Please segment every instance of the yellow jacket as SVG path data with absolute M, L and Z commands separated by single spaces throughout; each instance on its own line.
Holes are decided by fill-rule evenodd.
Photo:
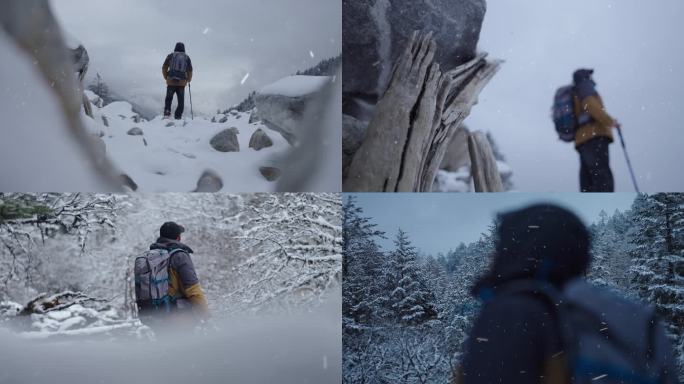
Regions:
M 613 136 L 612 129 L 616 123 L 615 121 L 606 111 L 600 96 L 596 95 L 591 95 L 580 101 L 578 97 L 574 96 L 574 107 L 575 117 L 585 112 L 589 114 L 594 120 L 579 127 L 575 135 L 575 146 L 577 147 L 596 137 L 606 137 L 613 141 Z
M 170 269 L 170 274 L 169 295 L 173 297 L 186 299 L 191 303 L 193 308 L 198 310 L 199 314 L 205 317 L 209 317 L 209 310 L 206 298 L 202 288 L 199 282 L 196 283 L 187 287 L 183 287 L 177 271 L 172 266 Z

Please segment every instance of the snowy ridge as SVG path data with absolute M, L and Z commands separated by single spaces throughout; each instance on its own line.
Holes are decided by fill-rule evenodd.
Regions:
M 329 82 L 334 80 L 334 77 L 326 76 L 315 76 L 293 75 L 284 78 L 260 89 L 258 93 L 265 95 L 278 95 L 292 97 L 298 97 L 308 95 L 319 91 Z

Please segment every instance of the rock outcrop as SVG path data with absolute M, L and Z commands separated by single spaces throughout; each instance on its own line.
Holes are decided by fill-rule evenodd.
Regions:
M 211 170 L 207 170 L 199 177 L 196 188 L 193 192 L 216 192 L 220 191 L 223 187 L 223 183 L 221 177 L 215 172 Z
M 427 32 L 432 31 L 434 38 L 439 49 L 434 60 L 443 68 L 454 68 L 473 59 L 486 9 L 485 0 L 343 0 L 343 93 L 347 94 L 380 96 L 386 88 L 390 78 L 392 67 L 408 42 L 413 31 L 420 30 Z
M 143 134 L 143 132 L 141 128 L 137 127 L 133 127 L 127 131 L 127 134 L 133 136 L 142 136 Z
M 237 135 L 239 132 L 236 127 L 232 127 L 222 131 L 218 133 L 211 139 L 210 144 L 215 150 L 222 152 L 239 152 L 240 148 Z
M 273 181 L 277 180 L 280 176 L 281 174 L 281 170 L 275 167 L 271 167 L 263 166 L 259 168 L 260 172 L 265 179 L 269 181 Z
M 298 142 L 299 129 L 302 124 L 307 107 L 318 97 L 325 84 L 330 81 L 330 77 L 320 76 L 290 76 L 268 86 L 259 91 L 255 96 L 256 109 L 254 119 L 261 120 L 266 127 L 279 133 L 293 146 Z
M 259 128 L 251 136 L 249 144 L 249 148 L 252 148 L 258 151 L 264 148 L 273 146 L 273 143 L 269 136 L 263 130 Z

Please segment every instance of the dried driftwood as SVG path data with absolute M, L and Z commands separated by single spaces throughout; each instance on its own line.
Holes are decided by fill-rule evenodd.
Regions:
M 369 124 L 363 142 L 355 154 L 343 186 L 345 191 L 406 192 L 430 191 L 438 168 L 445 153 L 450 139 L 460 124 L 468 115 L 480 92 L 497 71 L 499 67 L 499 61 L 487 61 L 482 53 L 467 63 L 442 73 L 438 64 L 433 62 L 437 46 L 430 33 L 420 34 L 415 31 L 405 51 L 397 61 L 387 90 L 379 101 L 374 115 Z
M 474 182 L 475 192 L 501 192 L 504 190 L 502 181 L 490 143 L 486 136 L 481 132 L 474 132 L 469 134 L 468 139 L 468 144 L 471 162 L 471 174 Z

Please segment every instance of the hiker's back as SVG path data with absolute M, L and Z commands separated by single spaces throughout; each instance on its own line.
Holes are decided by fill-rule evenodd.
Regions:
M 188 76 L 187 74 L 189 66 L 189 59 L 185 52 L 175 52 L 171 54 L 169 69 L 169 79 L 180 81 L 181 80 L 187 80 Z
M 170 252 L 165 249 L 153 249 L 145 252 L 135 259 L 134 270 L 136 303 L 139 317 L 144 323 L 151 321 L 156 317 L 170 313 L 176 307 L 175 298 L 169 294 L 170 282 L 170 259 L 174 252 Z
M 636 303 L 606 289 L 596 287 L 582 280 L 575 280 L 567 284 L 562 293 L 562 303 L 559 310 L 561 331 L 566 344 L 571 371 L 574 378 L 574 383 L 592 383 L 600 379 L 602 383 L 674 383 L 674 371 L 672 371 L 671 350 L 662 325 L 658 320 L 654 308 Z

